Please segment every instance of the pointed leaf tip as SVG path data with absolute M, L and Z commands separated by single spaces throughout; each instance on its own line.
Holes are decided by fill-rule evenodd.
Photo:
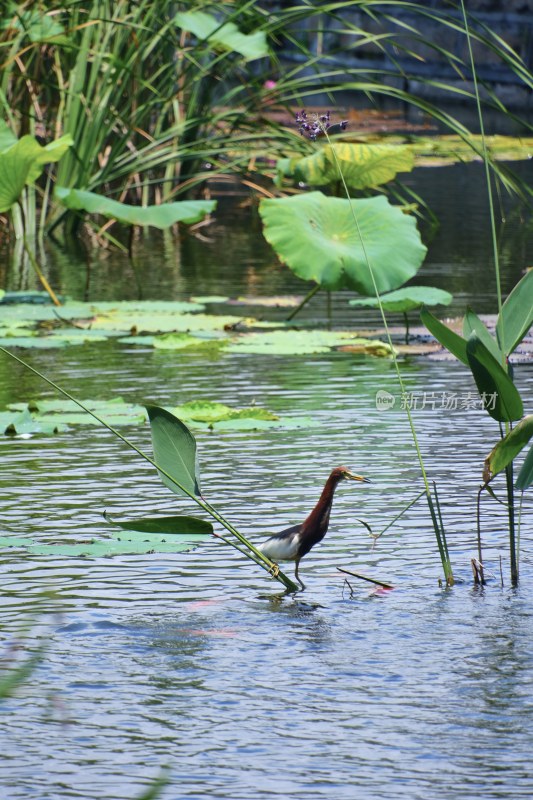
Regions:
M 173 492 L 180 495 L 201 495 L 195 438 L 187 426 L 176 417 L 165 409 L 154 405 L 145 405 L 150 422 L 154 459 L 160 469 L 159 474 L 164 484 Z

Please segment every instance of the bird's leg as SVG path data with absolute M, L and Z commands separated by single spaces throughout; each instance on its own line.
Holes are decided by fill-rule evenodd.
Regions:
M 302 590 L 305 590 L 305 584 L 300 580 L 298 572 L 299 568 L 299 558 L 295 563 L 295 578 L 302 588 Z

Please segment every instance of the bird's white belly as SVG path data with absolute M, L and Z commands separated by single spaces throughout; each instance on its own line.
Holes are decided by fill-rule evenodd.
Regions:
M 288 539 L 277 539 L 273 537 L 267 540 L 257 548 L 271 560 L 277 562 L 281 560 L 295 560 L 296 558 L 300 541 L 300 536 L 296 535 Z

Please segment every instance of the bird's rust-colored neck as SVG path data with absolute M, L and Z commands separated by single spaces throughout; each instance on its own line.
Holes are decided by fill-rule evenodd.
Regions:
M 334 469 L 330 475 L 324 487 L 320 497 L 315 507 L 304 522 L 302 527 L 304 533 L 309 530 L 316 531 L 313 544 L 321 540 L 325 535 L 327 531 L 329 523 L 329 519 L 336 487 L 342 479 L 342 472 L 338 469 Z

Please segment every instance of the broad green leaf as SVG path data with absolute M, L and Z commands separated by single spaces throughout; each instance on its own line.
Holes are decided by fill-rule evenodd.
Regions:
M 515 486 L 519 490 L 523 491 L 533 484 L 533 445 L 526 456 L 516 480 Z
M 421 320 L 430 333 L 434 336 L 437 341 L 466 366 L 470 366 L 467 355 L 467 344 L 466 340 L 442 323 L 430 312 L 426 309 L 422 309 L 420 314 Z
M 409 286 L 381 295 L 380 297 L 382 305 L 385 311 L 392 312 L 406 312 L 426 306 L 441 305 L 447 305 L 452 301 L 453 297 L 449 292 L 435 287 L 417 286 Z M 350 305 L 374 308 L 379 308 L 378 298 L 372 297 L 367 298 L 357 298 L 350 301 Z
M 474 332 L 467 341 L 467 358 L 481 398 L 490 416 L 499 421 L 512 421 L 521 419 L 523 412 L 523 404 L 519 393 L 508 374 L 496 360 Z
M 65 152 L 73 143 L 72 137 L 68 134 L 42 148 L 34 137 L 27 135 L 0 153 L 0 212 L 8 211 L 20 196 L 25 185 L 33 182 L 39 177 L 45 164 L 58 161 Z
M 161 541 L 165 541 L 169 535 L 184 535 L 197 534 L 210 535 L 213 531 L 213 527 L 212 523 L 195 517 L 184 515 L 149 518 L 143 518 L 124 521 L 118 521 L 106 514 L 103 515 L 108 523 L 125 531 L 154 535 L 162 535 Z
M 177 481 L 171 480 L 160 472 L 160 476 L 164 484 L 174 493 L 184 495 L 189 494 L 201 495 L 196 455 L 196 441 L 193 435 L 184 423 L 168 411 L 160 407 L 152 405 L 146 405 L 150 423 L 155 463 Z
M 234 409 L 224 404 L 210 401 L 191 401 L 173 409 L 173 413 L 182 420 L 190 420 L 211 423 L 218 422 L 223 420 L 242 419 L 262 420 L 273 421 L 279 419 L 276 415 L 264 409 L 255 407 L 243 409 Z
M 500 346 L 506 355 L 510 355 L 520 343 L 533 324 L 533 270 L 529 270 L 513 289 L 503 305 L 501 315 L 498 316 L 496 332 Z
M 0 547 L 15 548 L 25 548 L 32 545 L 35 542 L 31 539 L 30 539 L 13 535 L 9 535 L 5 536 L 0 536 Z
M 388 346 L 383 343 L 355 336 L 352 331 L 295 330 L 285 330 L 260 333 L 242 334 L 228 345 L 228 352 L 245 353 L 263 355 L 302 355 L 328 352 L 332 347 L 351 346 L 357 347 L 371 354 L 377 345 L 380 349 L 383 345 L 385 349 L 390 354 Z
M 296 180 L 311 186 L 321 186 L 340 181 L 339 166 L 349 188 L 359 190 L 375 187 L 393 180 L 398 172 L 410 172 L 414 165 L 414 155 L 411 149 L 402 145 L 356 144 L 342 142 L 324 146 L 311 155 L 303 158 L 291 159 L 288 166 L 285 159 L 280 166 L 285 175 L 289 169 Z
M 17 143 L 18 139 L 4 120 L 0 118 L 0 153 L 8 149 Z
M 178 222 L 189 224 L 199 222 L 214 210 L 217 201 L 211 200 L 184 201 L 148 206 L 135 206 L 119 202 L 93 192 L 57 186 L 55 190 L 55 195 L 68 209 L 83 211 L 115 219 L 123 223 L 140 226 L 152 226 L 160 229 L 164 229 Z
M 265 32 L 261 30 L 248 34 L 242 34 L 233 22 L 222 23 L 218 18 L 201 11 L 191 11 L 189 12 L 178 12 L 174 19 L 175 24 L 180 28 L 195 35 L 200 40 L 205 40 L 216 48 L 238 53 L 249 61 L 269 56 L 269 52 Z
M 463 335 L 466 340 L 474 333 L 489 351 L 497 362 L 502 366 L 502 352 L 499 347 L 497 342 L 487 329 L 481 319 L 474 313 L 472 309 L 468 308 L 463 321 Z
M 93 540 L 78 544 L 63 543 L 59 544 L 34 544 L 29 549 L 30 553 L 38 555 L 77 557 L 107 557 L 115 555 L 125 555 L 150 554 L 158 552 L 165 553 L 174 553 L 187 551 L 200 544 L 207 538 L 204 534 L 193 535 L 173 541 L 159 542 L 147 540 L 148 534 L 143 534 L 143 538 L 129 537 L 126 533 L 107 539 Z
M 399 207 L 392 206 L 385 197 L 351 200 L 325 196 L 320 192 L 312 192 L 290 197 L 261 200 L 260 211 L 264 225 L 264 234 L 282 261 L 286 263 L 299 278 L 315 282 L 327 290 L 350 288 L 364 295 L 373 296 L 375 291 L 367 261 L 367 255 L 373 270 L 378 291 L 383 293 L 398 287 L 416 274 L 425 256 L 426 249 L 422 243 L 414 219 L 402 213 Z M 352 210 L 359 225 L 355 224 Z
M 521 420 L 506 436 L 497 443 L 485 461 L 485 470 L 484 474 L 490 480 L 506 468 L 529 442 L 533 436 L 533 415 L 528 415 Z
M 122 530 L 115 532 L 112 537 L 103 539 L 91 538 L 81 542 L 51 542 L 41 543 L 35 540 L 12 536 L 0 537 L 0 548 L 26 549 L 30 554 L 35 555 L 78 557 L 107 557 L 115 555 L 130 555 L 160 553 L 176 553 L 188 551 L 209 539 L 212 531 L 206 528 L 205 532 L 197 533 L 190 532 L 173 538 L 171 533 L 160 534 L 140 531 Z

